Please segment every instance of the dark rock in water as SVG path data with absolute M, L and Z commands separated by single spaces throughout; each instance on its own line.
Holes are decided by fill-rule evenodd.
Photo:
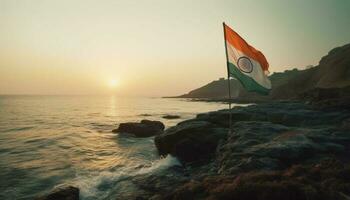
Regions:
M 181 117 L 177 115 L 165 115 L 161 118 L 168 119 L 178 119 Z
M 157 173 L 151 173 L 143 174 L 136 176 L 132 179 L 132 181 L 136 186 L 142 190 L 147 191 L 148 195 L 149 193 L 149 198 L 144 198 L 146 199 L 150 199 L 152 195 L 159 194 L 163 194 L 169 193 L 173 191 L 174 187 L 178 187 L 190 180 L 189 179 L 189 177 L 188 177 L 183 174 L 183 170 L 180 167 L 176 168 L 172 167 L 165 170 L 158 170 Z M 142 196 L 147 197 L 147 194 Z
M 41 197 L 37 198 L 37 200 L 79 200 L 79 188 L 78 188 L 71 186 L 66 186 L 68 187 L 58 188 L 53 190 L 53 191 L 46 195 Z
M 159 129 L 164 130 L 165 127 L 163 123 L 159 121 L 143 120 L 141 120 L 141 124 L 145 124 L 145 125 L 154 127 Z
M 146 114 L 141 114 L 138 116 L 145 116 L 143 117 L 153 116 L 150 114 L 144 113 Z
M 208 122 L 204 121 L 195 121 L 193 122 L 189 121 L 185 123 L 184 122 L 177 125 L 168 129 L 162 134 L 155 137 L 155 144 L 158 150 L 161 155 L 171 154 L 178 157 L 181 161 L 190 162 L 199 160 L 207 157 L 213 155 L 219 142 L 219 141 L 226 137 L 228 130 L 224 128 L 220 128 Z
M 143 120 L 139 123 L 135 122 L 121 123 L 117 129 L 112 130 L 112 132 L 117 133 L 127 133 L 135 135 L 137 137 L 148 137 L 160 134 L 161 133 L 162 133 L 165 127 L 163 123 L 159 121 Z
M 184 169 L 177 160 L 173 157 L 167 157 L 159 161 L 164 163 L 159 163 L 150 168 L 144 168 L 145 171 L 140 171 L 140 173 L 135 174 L 126 179 L 118 180 L 118 186 L 113 188 L 109 195 L 103 199 L 138 200 L 144 199 L 151 200 L 149 199 L 155 200 L 161 198 L 162 195 L 168 194 L 176 188 L 182 185 L 190 180 L 186 173 Z M 116 194 L 118 194 L 116 199 Z

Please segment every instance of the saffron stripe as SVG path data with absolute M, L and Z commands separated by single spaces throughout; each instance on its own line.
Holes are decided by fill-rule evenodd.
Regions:
M 225 27 L 226 41 L 232 45 L 238 50 L 242 52 L 249 57 L 254 59 L 259 62 L 261 66 L 264 71 L 267 71 L 269 67 L 269 65 L 265 57 L 262 53 L 251 46 L 241 37 L 234 31 L 229 27 L 226 24 Z

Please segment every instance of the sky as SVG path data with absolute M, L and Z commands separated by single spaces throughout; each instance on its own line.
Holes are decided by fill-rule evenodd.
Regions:
M 350 42 L 350 0 L 194 0 L 190 1 L 186 0 L 0 0 L 0 94 L 10 94 L 89 95 L 110 94 L 122 96 L 168 96 L 182 94 L 226 75 L 226 66 L 222 22 L 226 23 L 243 37 L 250 44 L 264 53 L 270 65 L 270 72 L 276 72 L 294 68 L 302 69 L 309 65 L 317 65 L 319 60 L 333 48 Z

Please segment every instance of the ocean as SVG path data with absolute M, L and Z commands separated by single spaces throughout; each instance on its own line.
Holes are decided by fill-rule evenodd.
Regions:
M 81 199 L 108 199 L 120 179 L 126 180 L 135 174 L 144 173 L 156 173 L 158 168 L 164 168 L 174 165 L 180 165 L 176 158 L 169 156 L 160 160 L 153 142 L 154 137 L 144 138 L 137 138 L 115 134 L 110 131 L 117 127 L 119 123 L 139 121 L 143 119 L 158 120 L 163 122 L 166 127 L 175 125 L 181 121 L 192 118 L 199 113 L 227 108 L 226 104 L 211 102 L 197 102 L 181 99 L 149 98 L 121 98 L 113 96 L 0 96 L 0 199 L 29 199 L 44 194 L 61 185 L 71 185 L 79 187 Z M 167 120 L 161 117 L 167 114 L 180 115 L 180 119 Z

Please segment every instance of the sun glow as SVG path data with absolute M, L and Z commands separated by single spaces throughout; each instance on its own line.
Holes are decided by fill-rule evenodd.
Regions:
M 119 86 L 119 80 L 117 79 L 111 79 L 109 82 L 109 86 L 112 88 L 114 88 L 118 86 Z

